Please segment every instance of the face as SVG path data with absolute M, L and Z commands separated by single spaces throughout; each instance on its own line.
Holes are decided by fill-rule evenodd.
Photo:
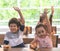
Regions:
M 36 29 L 36 35 L 39 37 L 45 37 L 46 35 L 46 29 L 45 31 L 44 27 L 40 27 Z
M 10 31 L 14 33 L 18 31 L 19 27 L 16 27 L 18 26 L 14 23 L 12 24 L 10 24 L 9 29 L 10 27 Z

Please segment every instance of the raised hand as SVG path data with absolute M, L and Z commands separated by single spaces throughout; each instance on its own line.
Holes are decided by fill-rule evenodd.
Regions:
M 21 22 L 21 24 L 25 24 L 25 21 L 20 9 L 17 7 L 13 7 L 15 11 L 17 11 L 20 17 L 20 18 L 21 19 L 17 20 Z
M 54 7 L 52 5 L 51 10 L 52 15 L 54 12 Z
M 46 14 L 48 13 L 48 9 L 46 7 L 44 10 L 45 15 Z
M 13 10 L 19 11 L 21 10 L 17 7 L 12 7 L 15 9 Z

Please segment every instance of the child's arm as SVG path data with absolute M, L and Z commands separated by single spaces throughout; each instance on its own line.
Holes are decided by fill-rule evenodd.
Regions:
M 51 10 L 51 12 L 49 20 L 51 25 L 52 25 L 52 19 L 54 12 L 54 7 L 52 5 Z
M 8 33 L 8 31 L 5 35 L 4 40 L 4 44 L 8 45 L 9 44 Z
M 46 24 L 49 31 L 48 32 L 50 35 L 51 33 L 51 26 L 50 22 L 46 16 L 46 21 L 47 23 Z
M 4 50 L 12 48 L 11 47 L 9 44 L 9 40 L 7 36 L 7 32 L 4 39 L 4 45 L 3 46 Z
M 52 5 L 51 9 L 51 13 L 53 16 L 54 12 L 54 7 Z
M 13 7 L 15 11 L 16 10 L 17 11 L 20 17 L 20 20 L 21 24 L 25 24 L 25 21 L 20 9 L 17 7 Z
M 52 19 L 54 12 L 54 7 L 52 5 L 51 10 L 51 14 L 49 20 L 47 16 L 46 18 L 47 22 L 47 26 L 49 31 L 50 36 L 51 36 L 52 24 Z
M 51 25 L 46 12 L 47 12 L 47 9 L 45 13 L 42 14 L 45 16 L 46 20 L 45 26 L 46 25 L 48 29 L 48 33 L 51 34 Z
M 30 48 L 35 50 L 37 47 L 37 43 L 35 39 L 30 43 Z
M 17 7 L 13 7 L 15 11 L 16 10 L 17 11 L 20 17 L 21 18 L 17 21 L 20 21 L 21 26 L 20 24 L 20 30 L 23 31 L 24 31 L 25 23 L 25 21 L 20 9 Z

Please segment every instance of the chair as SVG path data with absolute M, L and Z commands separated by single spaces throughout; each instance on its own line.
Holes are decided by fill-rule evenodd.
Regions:
M 0 45 L 3 45 L 4 39 L 5 34 L 4 36 L 4 34 L 0 34 Z
M 53 34 L 56 34 L 56 27 L 53 26 L 52 29 L 52 35 L 53 47 L 57 47 L 58 41 L 58 36 L 54 36 Z
M 32 34 L 32 27 L 26 26 L 24 29 L 24 35 Z

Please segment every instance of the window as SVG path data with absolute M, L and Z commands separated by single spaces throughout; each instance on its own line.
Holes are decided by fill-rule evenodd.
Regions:
M 34 27 L 37 23 L 39 19 L 40 15 L 40 13 L 42 13 L 44 8 L 48 8 L 49 10 L 49 15 L 51 11 L 51 9 L 50 9 L 52 5 L 54 6 L 55 10 L 55 12 L 53 18 L 53 25 L 57 26 L 57 28 L 59 23 L 60 25 L 60 21 L 57 19 L 60 19 L 60 0 L 52 0 L 54 1 L 50 0 L 0 0 L 0 28 L 2 26 L 8 26 L 8 20 L 13 17 L 19 18 L 17 17 L 19 17 L 17 12 L 13 9 L 13 6 L 18 6 L 20 8 L 23 15 L 25 19 L 25 23 L 26 21 L 25 25 L 28 26 L 33 26 Z M 4 27 L 2 27 L 2 28 L 3 28 Z

